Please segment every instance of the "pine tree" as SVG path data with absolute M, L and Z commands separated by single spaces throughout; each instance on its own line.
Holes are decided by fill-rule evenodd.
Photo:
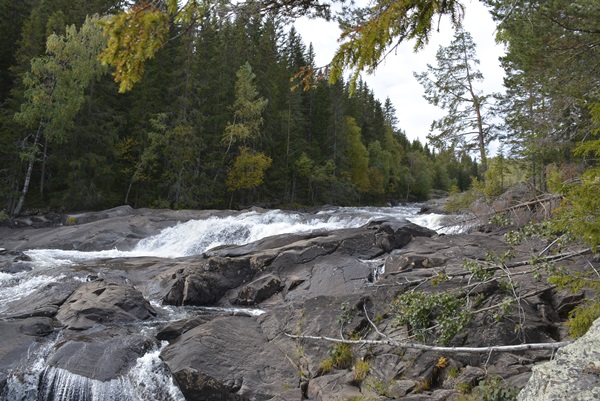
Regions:
M 470 34 L 463 30 L 458 30 L 449 46 L 439 48 L 436 54 L 437 66 L 428 65 L 428 71 L 419 74 L 415 73 L 417 80 L 423 85 L 425 92 L 424 98 L 430 103 L 447 111 L 447 115 L 443 118 L 432 123 L 432 133 L 427 137 L 436 147 L 441 148 L 450 145 L 454 147 L 463 147 L 468 150 L 474 149 L 478 150 L 482 167 L 485 171 L 487 155 L 487 148 L 490 142 L 494 137 L 493 127 L 490 121 L 490 111 L 488 110 L 490 95 L 484 95 L 477 88 L 477 83 L 483 81 L 483 76 L 476 66 L 480 63 L 476 58 L 475 45 Z

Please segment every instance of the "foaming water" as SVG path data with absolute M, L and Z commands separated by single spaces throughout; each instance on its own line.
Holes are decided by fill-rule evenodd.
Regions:
M 214 217 L 203 220 L 192 220 L 164 230 L 158 235 L 142 240 L 132 252 L 136 253 L 164 257 L 177 257 L 195 255 L 220 245 L 240 245 L 252 242 L 270 236 L 283 234 L 307 232 L 315 230 L 330 230 L 361 226 L 369 221 L 369 216 L 358 217 L 351 219 L 341 219 L 337 217 L 325 217 L 284 212 L 279 210 L 273 210 L 264 213 L 248 212 L 236 216 L 222 217 Z
M 116 249 L 93 252 L 68 251 L 55 249 L 31 250 L 26 252 L 36 266 L 49 268 L 80 263 L 85 260 L 153 256 L 167 258 L 175 258 L 200 254 L 212 248 L 222 245 L 243 245 L 270 236 L 294 233 L 301 233 L 319 230 L 330 230 L 361 227 L 373 219 L 386 218 L 404 218 L 417 224 L 434 229 L 443 230 L 442 224 L 443 215 L 418 215 L 419 206 L 400 206 L 381 208 L 374 207 L 354 208 L 334 208 L 314 214 L 286 212 L 279 210 L 263 212 L 250 211 L 227 217 L 212 217 L 200 220 L 191 220 L 163 230 L 159 234 L 143 239 L 132 251 L 121 251 Z
M 44 344 L 34 351 L 31 348 L 27 355 L 28 364 L 25 360 L 25 363 L 28 367 L 22 371 L 17 370 L 7 377 L 4 387 L 0 393 L 0 401 L 38 401 L 38 389 L 40 376 L 46 367 L 46 358 L 56 343 L 55 339 Z
M 64 275 L 55 276 L 43 275 L 44 274 L 38 275 L 32 277 L 27 275 L 22 274 L 9 275 L 11 274 L 0 273 L 0 312 L 6 311 L 9 307 L 9 303 L 23 298 L 29 295 L 46 285 L 59 281 L 65 277 Z
M 4 392 L 0 396 L 0 400 L 13 401 L 17 400 L 28 401 L 44 400 L 49 401 L 117 401 L 121 400 L 134 401 L 185 401 L 184 396 L 175 384 L 171 375 L 159 357 L 161 350 L 168 344 L 164 341 L 160 348 L 156 348 L 137 359 L 136 363 L 127 374 L 109 381 L 99 381 L 75 374 L 63 369 L 45 365 L 44 360 L 45 353 L 40 353 L 39 361 L 32 365 L 27 373 L 21 377 L 9 376 Z

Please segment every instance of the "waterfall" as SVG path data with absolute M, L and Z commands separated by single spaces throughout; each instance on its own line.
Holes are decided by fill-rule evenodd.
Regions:
M 123 400 L 132 401 L 184 401 L 185 399 L 168 371 L 159 357 L 160 351 L 168 344 L 164 341 L 160 348 L 156 348 L 137 359 L 136 363 L 127 374 L 115 379 L 107 381 L 101 381 L 74 374 L 63 369 L 50 366 L 44 366 L 45 353 L 41 352 L 36 361 L 21 378 L 14 375 L 9 377 L 4 391 L 0 396 L 1 401 L 119 401 Z

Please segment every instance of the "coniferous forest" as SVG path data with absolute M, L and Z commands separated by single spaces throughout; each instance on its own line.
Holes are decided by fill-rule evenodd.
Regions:
M 427 199 L 430 189 L 469 188 L 471 177 L 478 176 L 478 164 L 465 152 L 435 150 L 418 141 L 409 141 L 397 121 L 393 103 L 377 99 L 369 87 L 360 80 L 350 94 L 350 84 L 341 79 L 330 85 L 325 79 L 306 84 L 298 73 L 314 66 L 314 51 L 283 18 L 246 13 L 205 17 L 192 27 L 172 25 L 168 40 L 144 66 L 143 79 L 122 94 L 109 69 L 98 61 L 98 55 L 107 44 L 95 16 L 118 12 L 125 5 L 116 1 L 2 1 L 0 77 L 1 124 L 0 129 L 0 203 L 8 214 L 33 209 L 73 210 L 106 208 L 127 203 L 135 207 L 188 208 L 222 208 L 258 205 L 271 207 L 326 204 L 347 205 L 392 203 Z
M 484 0 L 497 26 L 497 40 L 505 45 L 506 55 L 500 60 L 505 71 L 505 95 L 483 93 L 474 40 L 460 25 L 466 5 L 458 1 L 418 0 L 409 4 L 378 2 L 366 8 L 352 7 L 333 13 L 330 4 L 312 0 L 226 2 L 158 0 L 148 2 L 36 0 L 16 1 L 0 0 L 0 206 L 8 216 L 31 210 L 69 210 L 98 209 L 127 204 L 137 207 L 184 208 L 237 208 L 253 205 L 276 207 L 329 204 L 340 205 L 390 204 L 427 199 L 433 189 L 456 191 L 482 187 L 487 196 L 497 196 L 512 181 L 525 180 L 541 191 L 551 190 L 562 194 L 585 226 L 596 209 L 599 108 L 599 4 L 594 0 L 544 2 L 534 1 Z M 400 42 L 412 41 L 416 50 L 424 47 L 441 17 L 450 17 L 455 34 L 450 46 L 438 50 L 435 64 L 414 75 L 424 88 L 426 100 L 448 112 L 444 118 L 433 122 L 428 144 L 408 140 L 390 100 L 379 100 L 358 74 L 373 71 Z M 336 17 L 343 31 L 339 48 L 328 66 L 315 66 L 312 45 L 304 43 L 291 24 L 297 16 Z M 491 143 L 500 145 L 496 153 L 490 152 Z

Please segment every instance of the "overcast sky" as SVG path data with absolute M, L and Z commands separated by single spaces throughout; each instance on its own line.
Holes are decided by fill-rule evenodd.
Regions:
M 424 143 L 432 121 L 444 115 L 442 110 L 429 104 L 423 97 L 423 88 L 413 76 L 413 72 L 424 72 L 428 63 L 436 65 L 435 55 L 440 45 L 447 46 L 452 40 L 454 33 L 448 21 L 442 20 L 439 33 L 434 32 L 428 45 L 418 53 L 413 53 L 413 43 L 404 43 L 396 53 L 389 56 L 373 75 L 362 74 L 363 79 L 382 103 L 389 97 L 396 109 L 400 127 L 405 131 L 410 140 L 419 138 Z M 467 0 L 464 27 L 472 36 L 477 45 L 477 56 L 481 63 L 479 67 L 485 79 L 482 89 L 485 93 L 502 91 L 503 71 L 500 67 L 498 58 L 504 54 L 504 48 L 494 42 L 495 25 L 485 6 L 478 0 Z M 312 42 L 316 55 L 316 65 L 321 66 L 329 63 L 337 47 L 337 41 L 340 32 L 336 23 L 303 18 L 296 23 L 296 29 L 301 34 L 306 45 Z

